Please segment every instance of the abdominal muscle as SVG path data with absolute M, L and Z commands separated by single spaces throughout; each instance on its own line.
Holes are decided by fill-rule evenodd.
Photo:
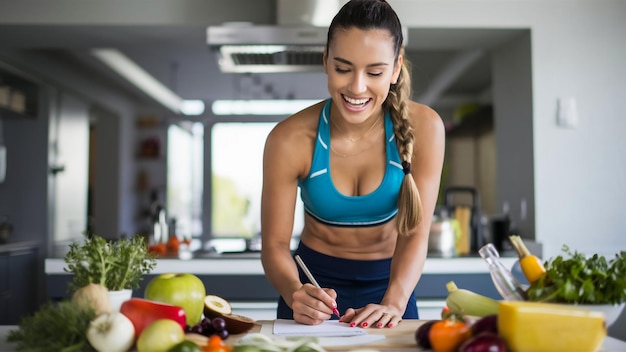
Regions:
M 373 227 L 348 228 L 328 226 L 320 223 L 307 214 L 305 214 L 305 224 L 301 236 L 301 241 L 308 247 L 318 252 L 328 255 L 347 259 L 362 260 L 373 260 L 390 258 L 394 252 L 396 242 L 397 234 L 395 227 L 395 219 L 385 224 Z

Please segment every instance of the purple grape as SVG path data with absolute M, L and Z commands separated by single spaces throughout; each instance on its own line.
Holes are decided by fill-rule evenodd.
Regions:
M 206 318 L 204 318 L 200 323 L 202 327 L 206 330 L 211 329 L 212 331 L 213 327 L 212 322 L 210 319 Z
M 217 317 L 212 320 L 212 325 L 215 331 L 217 332 L 224 331 L 226 328 L 226 324 L 224 319 L 222 318 Z
M 229 334 L 229 332 L 228 331 L 224 329 L 225 330 L 218 331 L 217 334 L 222 340 L 226 340 L 228 338 Z
M 215 331 L 213 327 L 209 325 L 208 327 L 204 328 L 203 329 L 203 335 L 209 337 L 215 333 Z
M 204 330 L 202 326 L 203 325 L 197 324 L 191 328 L 191 332 L 201 334 L 205 333 L 204 332 Z
M 185 327 L 185 332 L 191 332 L 191 326 L 187 324 Z

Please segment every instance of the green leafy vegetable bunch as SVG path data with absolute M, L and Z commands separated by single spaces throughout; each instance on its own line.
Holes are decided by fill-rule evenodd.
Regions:
M 73 280 L 69 285 L 68 290 L 72 291 L 91 283 L 103 285 L 110 291 L 139 288 L 139 284 L 144 274 L 149 274 L 156 265 L 156 255 L 149 252 L 143 236 L 135 236 L 112 241 L 96 235 L 84 233 L 85 238 L 82 244 L 75 242 L 70 244 L 70 248 L 64 259 L 68 267 L 63 269 L 74 274 Z
M 626 301 L 626 251 L 622 251 L 613 258 L 608 260 L 603 256 L 596 254 L 588 257 L 576 251 L 572 253 L 568 246 L 564 245 L 562 249 L 569 257 L 558 256 L 545 262 L 546 274 L 530 286 L 527 292 L 529 300 L 534 301 L 560 303 L 583 304 L 620 304 Z
M 89 307 L 85 308 L 75 305 L 69 301 L 62 301 L 57 303 L 49 302 L 44 304 L 32 315 L 22 317 L 17 330 L 10 330 L 7 336 L 7 341 L 15 344 L 18 351 L 39 352 L 62 352 L 85 351 L 93 351 L 86 337 L 86 332 L 89 326 L 90 321 L 94 319 L 96 315 L 95 311 Z

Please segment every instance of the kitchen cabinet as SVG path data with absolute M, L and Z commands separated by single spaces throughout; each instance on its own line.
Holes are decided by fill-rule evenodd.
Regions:
M 30 243 L 14 243 L 0 246 L 0 325 L 17 324 L 22 316 L 33 313 L 37 309 L 38 295 L 38 279 L 39 275 L 34 274 L 39 272 L 38 264 L 38 245 Z
M 34 118 L 38 115 L 39 105 L 38 99 L 39 91 L 39 87 L 38 83 L 15 70 L 5 66 L 0 66 L 0 118 Z

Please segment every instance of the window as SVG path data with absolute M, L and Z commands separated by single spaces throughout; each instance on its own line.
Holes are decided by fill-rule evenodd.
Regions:
M 167 206 L 169 219 L 176 219 L 176 231 L 178 235 L 188 239 L 199 236 L 203 233 L 202 220 L 203 173 L 204 159 L 204 128 L 201 123 L 193 122 L 183 122 L 170 125 L 168 129 L 167 166 Z
M 211 233 L 213 237 L 242 237 L 249 238 L 260 235 L 261 227 L 260 217 L 261 205 L 263 153 L 266 138 L 277 122 L 217 122 L 211 129 L 211 182 L 212 187 L 211 212 Z M 298 193 L 293 233 L 298 235 L 303 228 L 304 216 L 302 203 Z

